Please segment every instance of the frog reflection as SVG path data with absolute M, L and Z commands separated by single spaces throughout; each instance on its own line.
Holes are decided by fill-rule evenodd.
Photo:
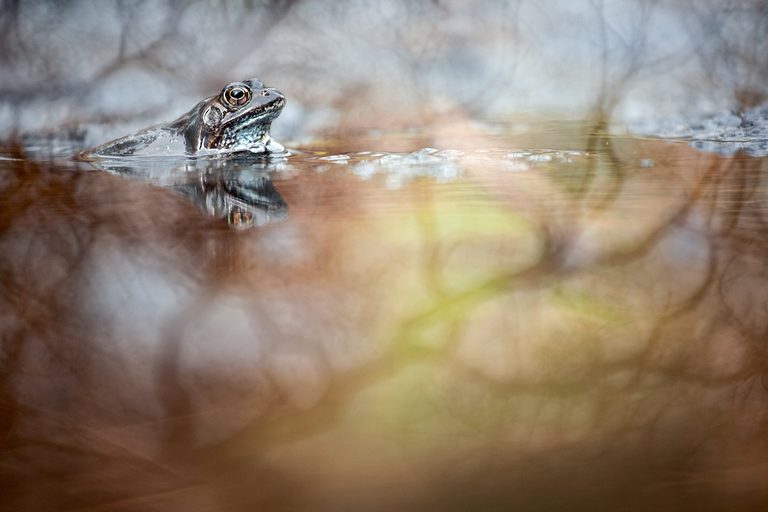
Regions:
M 268 173 L 261 171 L 252 172 L 244 171 L 235 171 L 222 173 L 204 174 L 200 187 L 189 187 L 176 190 L 193 201 L 211 217 L 225 218 L 230 227 L 236 230 L 242 230 L 286 219 L 288 208 L 286 203 L 275 188 Z
M 234 82 L 225 86 L 219 94 L 202 100 L 188 112 L 171 123 L 149 128 L 128 136 L 114 140 L 84 152 L 81 156 L 90 160 L 113 157 L 152 157 L 192 155 L 206 155 L 223 153 L 246 152 L 267 155 L 285 153 L 284 147 L 270 138 L 269 132 L 272 121 L 280 115 L 286 99 L 277 89 L 265 87 L 256 77 L 240 82 Z
M 165 188 L 197 205 L 200 210 L 210 217 L 225 219 L 233 230 L 244 230 L 283 220 L 287 217 L 288 207 L 286 202 L 275 188 L 270 175 L 275 169 L 275 163 L 262 160 L 249 162 L 248 159 L 239 158 L 222 161 L 211 159 L 203 159 L 184 162 L 169 166 L 168 164 L 158 165 L 131 166 L 123 162 L 118 163 L 100 162 L 98 167 L 102 170 L 128 178 L 147 182 L 153 185 Z

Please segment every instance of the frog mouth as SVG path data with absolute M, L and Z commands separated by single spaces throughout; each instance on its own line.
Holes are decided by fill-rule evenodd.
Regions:
M 285 104 L 285 98 L 279 98 L 268 104 L 261 106 L 257 109 L 242 113 L 241 115 L 234 117 L 229 121 L 229 124 L 239 124 L 238 131 L 252 127 L 255 124 L 269 120 L 276 118 L 280 113 Z
M 285 104 L 285 98 L 278 98 L 277 100 L 271 103 L 264 106 L 258 111 L 258 115 L 264 115 L 269 114 L 275 112 L 280 113 Z

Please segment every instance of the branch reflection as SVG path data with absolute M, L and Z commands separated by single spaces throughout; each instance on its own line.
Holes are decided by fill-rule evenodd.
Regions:
M 766 161 L 739 155 L 727 159 L 675 145 L 614 139 L 594 130 L 585 133 L 584 152 L 538 153 L 511 162 L 490 152 L 451 156 L 452 180 L 432 181 L 418 167 L 443 169 L 418 151 L 405 171 L 411 179 L 390 180 L 392 158 L 362 163 L 296 157 L 289 172 L 275 174 L 272 164 L 249 164 L 240 175 L 220 166 L 161 172 L 114 165 L 108 173 L 80 172 L 22 160 L 5 160 L 0 224 L 2 327 L 1 402 L 3 506 L 11 510 L 68 510 L 227 509 L 312 510 L 320 502 L 332 508 L 453 510 L 550 502 L 529 488 L 557 488 L 578 509 L 592 509 L 643 493 L 646 503 L 667 510 L 685 488 L 684 506 L 723 510 L 733 489 L 751 488 L 748 506 L 766 504 L 763 470 L 766 362 Z M 282 215 L 290 202 L 291 218 L 240 234 L 195 213 L 188 201 L 219 218 L 249 211 L 255 225 Z M 401 490 L 396 496 L 381 492 L 383 482 Z M 638 156 L 651 154 L 655 165 L 638 165 Z M 568 484 L 574 464 L 583 468 L 577 481 Z

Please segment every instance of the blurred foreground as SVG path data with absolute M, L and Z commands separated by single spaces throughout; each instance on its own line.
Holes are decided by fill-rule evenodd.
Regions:
M 698 152 L 684 145 L 608 137 L 580 127 L 475 140 L 449 152 L 422 148 L 423 140 L 405 138 L 347 140 L 348 148 L 317 144 L 281 163 L 242 163 L 238 181 L 221 169 L 208 167 L 156 174 L 123 167 L 121 177 L 59 164 L 3 159 L 0 224 L 2 327 L 0 484 L 3 510 L 502 510 L 518 507 L 528 510 L 755 510 L 768 506 L 766 316 L 766 160 L 737 155 L 729 158 Z M 248 218 L 247 196 L 265 213 L 255 230 L 229 229 L 222 215 L 235 227 Z M 358 151 L 372 145 L 400 150 L 400 154 Z

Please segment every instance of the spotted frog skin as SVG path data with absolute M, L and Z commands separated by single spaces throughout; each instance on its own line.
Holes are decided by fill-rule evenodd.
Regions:
M 285 103 L 285 98 L 277 89 L 265 87 L 261 81 L 254 78 L 226 85 L 219 94 L 204 99 L 188 112 L 169 124 L 149 128 L 128 136 L 111 141 L 87 151 L 82 155 L 88 159 L 107 158 L 111 157 L 203 155 L 246 151 L 266 155 L 286 153 L 283 146 L 271 139 L 269 132 L 273 120 L 279 116 Z

